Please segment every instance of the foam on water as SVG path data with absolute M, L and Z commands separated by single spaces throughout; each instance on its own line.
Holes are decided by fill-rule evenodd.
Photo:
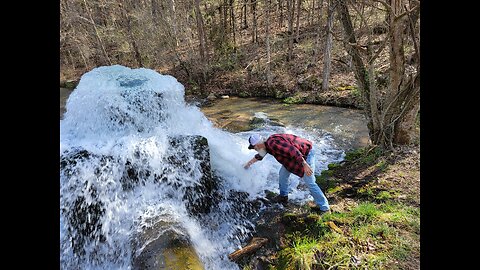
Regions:
M 100 202 L 104 211 L 100 221 L 103 240 L 84 244 L 83 250 L 87 256 L 77 257 L 70 239 L 76 235 L 68 225 L 68 217 L 62 214 L 60 218 L 61 269 L 130 269 L 132 260 L 143 248 L 132 245 L 132 240 L 142 229 L 151 225 L 149 219 L 164 220 L 176 225 L 175 229 L 187 235 L 207 269 L 238 269 L 237 265 L 228 260 L 227 255 L 240 247 L 242 238 L 249 234 L 253 225 L 239 211 L 233 211 L 235 205 L 225 199 L 234 191 L 247 192 L 250 200 L 263 195 L 265 190 L 278 191 L 278 171 L 281 165 L 270 155 L 247 170 L 242 167 L 256 153 L 248 148 L 247 137 L 255 131 L 265 136 L 276 132 L 297 134 L 313 141 L 317 147 L 316 174 L 327 168 L 328 163 L 340 161 L 344 156 L 344 152 L 336 148 L 331 137 L 321 132 L 309 132 L 299 129 L 266 126 L 250 132 L 231 133 L 215 128 L 196 106 L 186 104 L 184 100 L 184 87 L 174 77 L 143 68 L 134 69 L 117 65 L 97 68 L 83 75 L 77 87 L 67 99 L 65 116 L 60 122 L 60 149 L 62 156 L 83 148 L 90 155 L 71 165 L 71 171 L 62 171 L 60 175 L 60 205 L 63 210 L 72 211 L 80 197 L 89 205 L 95 205 L 94 201 Z M 225 196 L 211 212 L 199 218 L 191 217 L 182 202 L 182 191 L 198 182 L 201 177 L 198 161 L 190 155 L 186 163 L 191 170 L 184 171 L 166 167 L 162 160 L 169 152 L 168 137 L 178 135 L 200 135 L 207 138 L 210 152 L 211 169 L 222 179 L 220 190 Z M 134 163 L 138 171 L 151 172 L 143 175 L 141 180 L 143 184 L 126 192 L 121 180 L 126 171 L 122 168 L 127 161 Z M 308 191 L 296 189 L 298 177 L 292 176 L 292 189 L 291 198 L 299 200 L 311 199 Z M 160 174 L 166 170 L 170 171 L 163 184 L 155 183 L 155 174 Z M 87 214 L 86 222 L 92 218 Z M 180 152 L 175 155 L 186 155 Z

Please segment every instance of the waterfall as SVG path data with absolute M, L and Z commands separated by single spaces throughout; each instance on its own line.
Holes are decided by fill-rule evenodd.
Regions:
M 343 152 L 337 149 L 328 134 L 316 135 L 309 134 L 302 130 L 280 127 L 266 127 L 248 132 L 230 133 L 214 127 L 196 106 L 186 104 L 184 100 L 184 87 L 174 77 L 143 68 L 136 69 L 115 65 L 96 68 L 84 74 L 79 83 L 66 102 L 64 117 L 60 121 L 60 259 L 61 269 L 132 269 L 133 263 L 151 243 L 163 235 L 173 234 L 193 248 L 205 269 L 239 269 L 236 264 L 228 260 L 227 255 L 240 247 L 243 240 L 255 230 L 249 219 L 260 213 L 262 206 L 254 203 L 256 197 L 263 197 L 265 189 L 278 192 L 278 172 L 280 165 L 273 158 L 268 156 L 248 171 L 242 165 L 254 155 L 248 148 L 247 138 L 253 131 L 266 135 L 273 132 L 295 133 L 313 140 L 317 146 L 317 173 L 326 168 L 327 163 L 343 160 Z M 306 199 L 309 193 L 293 189 L 293 198 Z

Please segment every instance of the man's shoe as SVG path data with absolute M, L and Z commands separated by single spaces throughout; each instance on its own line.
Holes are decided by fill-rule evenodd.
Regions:
M 313 201 L 309 201 L 305 204 L 311 209 L 309 210 L 316 212 L 320 215 L 322 215 L 326 213 L 331 213 L 331 211 L 330 209 L 326 210 L 321 210 L 319 206 Z
M 277 196 L 273 197 L 271 201 L 275 203 L 279 203 L 284 204 L 288 203 L 288 196 L 277 195 Z

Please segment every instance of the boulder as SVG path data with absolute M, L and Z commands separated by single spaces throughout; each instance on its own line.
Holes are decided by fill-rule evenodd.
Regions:
M 137 270 L 171 270 L 182 269 L 201 270 L 205 269 L 197 253 L 186 236 L 176 224 L 172 224 L 164 221 L 158 221 L 152 226 L 142 231 L 141 235 L 136 237 L 138 246 L 143 247 L 139 255 L 134 258 L 132 264 L 132 269 Z

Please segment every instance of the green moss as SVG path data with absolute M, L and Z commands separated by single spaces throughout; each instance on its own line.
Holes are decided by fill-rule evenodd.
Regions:
M 339 192 L 343 190 L 343 187 L 339 186 L 334 186 L 336 187 L 332 187 L 327 189 L 327 193 L 331 194 Z
M 375 196 L 375 191 L 367 185 L 365 186 L 363 186 L 357 190 L 357 194 L 362 196 L 364 197 L 371 198 Z
M 334 88 L 335 90 L 340 91 L 346 91 L 348 90 L 353 91 L 357 90 L 358 92 L 358 88 L 355 86 L 351 85 L 347 85 L 345 86 L 341 86 Z
M 240 91 L 238 94 L 239 97 L 244 97 L 242 98 L 249 97 L 250 97 L 250 94 L 248 92 L 244 91 Z
M 357 159 L 361 157 L 364 154 L 366 149 L 364 148 L 359 148 L 354 150 L 346 152 L 345 157 L 344 159 L 348 161 L 352 161 Z
M 392 196 L 390 192 L 388 191 L 382 191 L 378 193 L 375 197 L 376 199 L 381 201 L 385 201 L 392 198 Z
M 388 165 L 388 163 L 384 160 L 379 161 L 375 166 L 381 171 L 384 171 Z
M 331 163 L 329 164 L 328 165 L 328 169 L 330 170 L 334 170 L 334 169 L 339 167 L 341 166 L 337 163 Z
M 362 164 L 372 164 L 380 157 L 381 157 L 384 152 L 381 148 L 377 147 L 369 148 L 371 147 L 367 147 L 363 148 L 359 148 L 351 151 L 346 152 L 344 160 L 354 162 L 358 162 Z M 388 165 L 384 162 L 380 162 L 379 167 Z
M 178 247 L 167 249 L 165 250 L 164 254 L 166 269 L 182 269 L 199 270 L 203 270 L 204 268 L 202 263 L 198 256 L 192 247 L 188 246 L 189 247 Z
M 304 98 L 298 95 L 293 95 L 295 96 L 288 97 L 283 100 L 283 103 L 290 104 L 299 104 L 304 102 Z

